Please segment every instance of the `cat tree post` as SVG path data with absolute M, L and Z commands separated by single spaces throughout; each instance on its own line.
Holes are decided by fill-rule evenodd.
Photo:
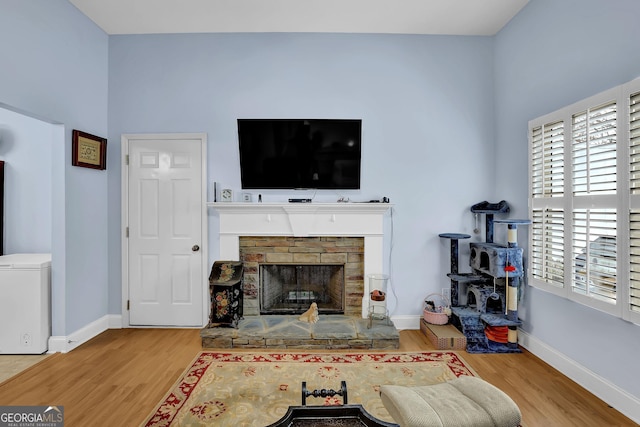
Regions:
M 459 302 L 458 301 L 459 283 L 457 278 L 459 274 L 459 245 L 458 240 L 471 238 L 471 236 L 466 234 L 452 233 L 443 233 L 438 236 L 450 240 L 450 276 L 451 282 L 450 297 L 451 301 L 450 302 L 452 306 L 457 306 Z
M 521 279 L 524 275 L 524 270 L 516 277 L 509 278 L 508 271 L 516 271 L 507 258 L 507 262 L 505 266 L 505 283 L 506 303 L 507 307 L 506 314 L 508 320 L 514 321 L 518 321 L 518 290 Z M 503 219 L 501 220 L 496 220 L 495 223 L 506 223 L 508 228 L 507 235 L 507 247 L 511 249 L 518 248 L 517 224 L 530 224 L 532 221 L 525 219 Z M 517 326 L 510 325 L 508 332 L 508 342 L 512 345 L 517 345 Z

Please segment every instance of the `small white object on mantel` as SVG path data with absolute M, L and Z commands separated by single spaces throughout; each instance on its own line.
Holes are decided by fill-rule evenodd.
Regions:
M 233 190 L 229 189 L 222 189 L 221 192 L 221 198 L 222 202 L 233 202 Z

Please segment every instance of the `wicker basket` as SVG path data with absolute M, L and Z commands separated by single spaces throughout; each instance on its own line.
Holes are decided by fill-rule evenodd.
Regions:
M 449 321 L 449 317 L 451 312 L 450 308 L 450 304 L 447 298 L 440 294 L 435 293 L 428 295 L 425 299 L 425 303 L 423 313 L 424 320 L 428 323 L 436 325 L 446 325 Z

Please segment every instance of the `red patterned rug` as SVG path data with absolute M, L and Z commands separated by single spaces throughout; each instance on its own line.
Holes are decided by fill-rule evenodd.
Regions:
M 382 420 L 393 422 L 380 400 L 378 391 L 381 384 L 395 384 L 408 386 L 440 383 L 461 376 L 475 374 L 459 355 L 453 352 L 320 354 L 300 353 L 259 353 L 221 352 L 203 351 L 194 361 L 142 425 L 147 427 L 170 426 L 208 426 L 262 427 L 277 421 L 284 416 L 289 406 L 301 406 L 301 383 L 306 380 L 308 390 L 334 389 L 340 390 L 342 380 L 347 382 L 348 404 L 362 404 L 369 413 Z M 309 396 L 306 405 L 342 405 L 342 396 L 317 397 Z

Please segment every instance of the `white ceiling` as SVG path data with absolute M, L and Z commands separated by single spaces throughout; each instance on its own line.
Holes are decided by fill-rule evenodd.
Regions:
M 192 33 L 231 32 L 314 32 L 472 35 L 494 35 L 502 28 L 526 5 L 529 0 L 68 0 L 108 34 Z

